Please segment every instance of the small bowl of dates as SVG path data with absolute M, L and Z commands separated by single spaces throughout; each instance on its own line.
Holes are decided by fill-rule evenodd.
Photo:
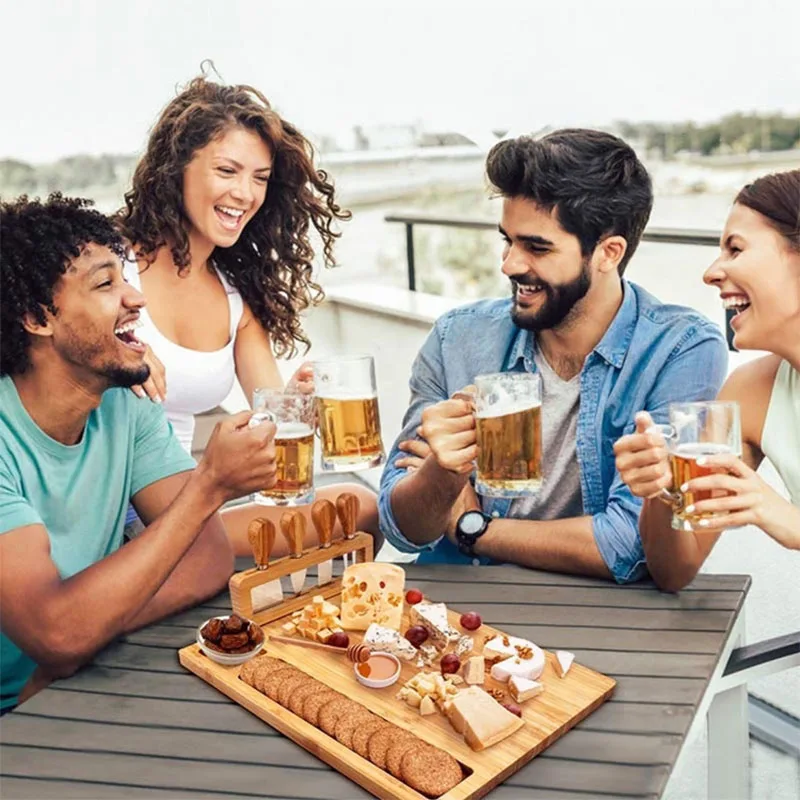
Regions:
M 257 624 L 236 614 L 211 618 L 197 629 L 197 643 L 205 655 L 214 661 L 223 665 L 232 666 L 241 664 L 253 657 L 263 648 L 265 639 L 263 631 Z

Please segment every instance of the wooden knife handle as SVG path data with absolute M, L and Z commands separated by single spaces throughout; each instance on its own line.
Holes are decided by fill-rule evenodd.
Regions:
M 276 530 L 274 524 L 269 520 L 262 518 L 258 518 L 251 521 L 248 527 L 248 538 L 253 554 L 256 567 L 260 570 L 266 569 L 269 565 L 269 557 L 272 551 L 276 535 Z
M 333 530 L 336 524 L 337 514 L 336 508 L 331 501 L 322 499 L 315 502 L 312 507 L 311 516 L 318 535 L 319 542 L 321 548 L 326 548 L 330 547 L 332 540 Z
M 342 527 L 345 539 L 350 539 L 354 537 L 356 529 L 360 503 L 356 495 L 349 493 L 342 493 L 337 497 L 336 504 L 337 513 Z
M 280 522 L 282 532 L 288 544 L 290 557 L 297 558 L 302 555 L 303 551 L 305 535 L 306 521 L 302 513 L 298 511 L 287 511 L 282 516 Z

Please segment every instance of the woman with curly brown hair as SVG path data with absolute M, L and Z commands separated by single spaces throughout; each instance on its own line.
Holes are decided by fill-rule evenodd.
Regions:
M 290 123 L 278 116 L 262 93 L 247 85 L 225 86 L 199 76 L 166 106 L 154 127 L 117 219 L 132 248 L 125 277 L 148 298 L 142 314 L 142 337 L 149 345 L 150 380 L 134 391 L 162 403 L 181 444 L 190 451 L 194 432 L 194 415 L 215 408 L 228 395 L 236 377 L 251 402 L 255 388 L 283 386 L 275 356 L 295 356 L 298 344 L 310 345 L 301 327 L 300 312 L 323 298 L 322 288 L 313 279 L 313 249 L 309 239 L 311 224 L 321 240 L 326 267 L 333 265 L 334 224 L 351 216 L 335 202 L 333 185 L 324 171 L 314 168 L 312 144 Z M 251 505 L 230 509 L 223 517 L 237 553 L 248 554 L 247 522 L 277 510 Z M 361 500 L 360 529 L 378 533 L 375 495 L 356 484 L 321 488 L 317 496 L 333 498 L 343 490 L 356 492 Z M 289 381 L 301 391 L 314 391 L 310 367 L 304 363 Z

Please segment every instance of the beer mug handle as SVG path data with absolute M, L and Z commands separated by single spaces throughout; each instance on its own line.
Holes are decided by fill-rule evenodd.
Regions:
M 660 433 L 667 443 L 676 439 L 677 435 L 676 429 L 672 425 L 664 424 L 654 424 L 646 429 L 645 433 Z M 679 508 L 681 504 L 681 498 L 679 494 L 664 487 L 655 497 L 665 502 L 673 508 Z

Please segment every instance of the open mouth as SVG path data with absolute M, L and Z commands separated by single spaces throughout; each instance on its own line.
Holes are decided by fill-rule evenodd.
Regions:
M 538 295 L 544 292 L 545 285 L 540 282 L 535 282 L 528 284 L 515 283 L 515 298 L 518 303 L 522 305 L 527 305 L 532 303 Z
M 124 324 L 116 328 L 114 332 L 115 336 L 122 344 L 138 353 L 144 353 L 146 347 L 144 343 L 139 340 L 135 333 L 136 329 L 142 326 L 141 319 L 137 319 Z
M 751 304 L 748 297 L 744 295 L 734 295 L 723 298 L 723 306 L 726 311 L 734 311 L 734 319 L 747 310 Z
M 245 210 L 224 206 L 214 206 L 215 213 L 223 226 L 229 230 L 238 230 L 245 213 Z

